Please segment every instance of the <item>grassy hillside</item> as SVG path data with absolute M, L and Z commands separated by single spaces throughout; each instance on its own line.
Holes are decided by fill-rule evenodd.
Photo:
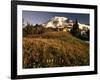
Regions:
M 23 68 L 31 68 L 48 67 L 53 67 L 70 66 L 80 66 L 89 65 L 89 43 L 85 43 L 85 42 L 72 36 L 69 32 L 65 32 L 59 31 L 61 32 L 49 32 L 41 34 L 31 35 L 26 36 L 28 37 L 23 37 Z

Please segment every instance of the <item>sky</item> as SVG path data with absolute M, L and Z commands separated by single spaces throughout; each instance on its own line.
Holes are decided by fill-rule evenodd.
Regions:
M 22 14 L 22 16 L 24 24 L 28 24 L 26 23 L 28 22 L 32 24 L 41 24 L 46 22 L 50 19 L 56 16 L 61 16 L 66 17 L 75 21 L 76 19 L 82 24 L 89 24 L 89 16 L 90 18 L 89 14 L 86 14 L 82 13 L 84 14 L 80 13 L 69 13 L 55 12 L 49 12 L 35 11 L 23 11 Z

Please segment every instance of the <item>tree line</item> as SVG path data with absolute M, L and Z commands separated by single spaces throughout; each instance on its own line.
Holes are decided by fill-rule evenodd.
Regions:
M 40 25 L 37 24 L 33 26 L 34 25 L 28 24 L 23 28 L 23 37 L 26 37 L 28 35 L 40 34 L 48 32 L 52 31 L 50 32 L 54 31 L 58 31 L 58 28 L 52 28 L 48 27 L 50 28 L 45 28 L 44 26 Z M 70 32 L 72 35 L 80 39 L 84 40 L 88 40 L 89 41 L 90 34 L 90 30 L 88 29 L 86 32 L 84 29 L 83 33 L 79 28 L 78 22 L 76 18 L 76 21 L 75 21 L 73 26 Z

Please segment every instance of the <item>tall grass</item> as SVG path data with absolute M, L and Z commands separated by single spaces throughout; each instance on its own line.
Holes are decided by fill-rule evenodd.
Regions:
M 89 65 L 89 44 L 84 42 L 84 41 L 81 40 L 76 38 L 77 37 L 73 37 L 70 33 L 66 32 L 59 31 L 61 32 L 49 32 L 41 34 L 31 35 L 30 37 L 30 35 L 26 37 L 23 37 L 23 68 L 36 68 L 43 67 L 41 68 L 48 67 L 53 67 L 70 66 L 80 66 Z

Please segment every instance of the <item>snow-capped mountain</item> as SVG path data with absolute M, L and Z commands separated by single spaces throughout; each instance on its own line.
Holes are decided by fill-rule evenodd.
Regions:
M 80 29 L 81 29 L 85 28 L 90 29 L 90 26 L 85 24 L 78 23 Z
M 54 28 L 66 28 L 64 27 L 68 28 L 72 28 L 74 23 L 74 21 L 66 17 L 58 16 L 56 16 L 54 17 L 49 20 L 47 20 L 49 21 L 43 24 L 42 25 L 47 28 L 49 27 Z M 91 27 L 89 25 L 83 24 L 82 24 L 78 22 L 80 30 L 81 29 L 85 28 L 89 29 Z
M 69 18 L 56 16 L 52 18 L 45 24 L 45 25 L 46 28 L 50 27 L 55 28 L 59 27 L 57 28 L 63 28 L 65 24 L 65 21 L 69 20 L 67 19 Z

